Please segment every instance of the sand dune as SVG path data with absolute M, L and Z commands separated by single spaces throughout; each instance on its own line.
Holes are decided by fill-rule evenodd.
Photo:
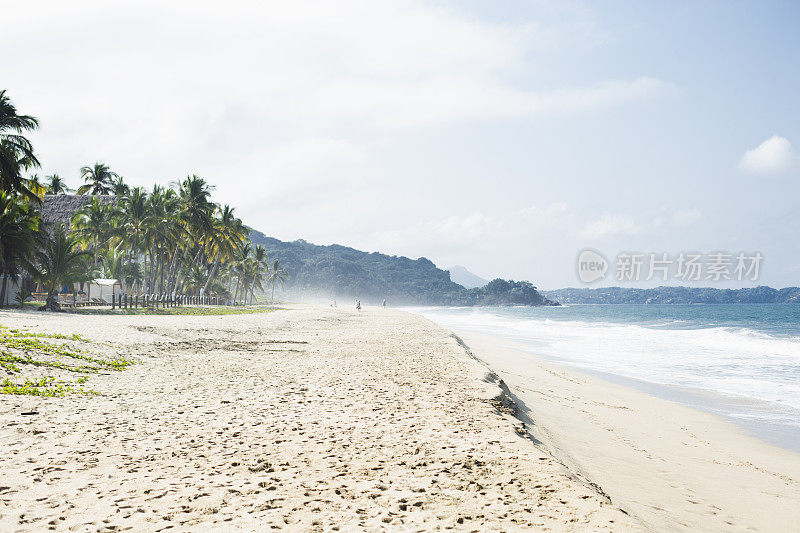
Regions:
M 573 474 L 529 438 L 503 402 L 498 385 L 486 368 L 468 357 L 452 334 L 418 317 L 397 311 L 326 309 L 297 309 L 266 314 L 198 317 L 156 316 L 99 317 L 0 312 L 0 324 L 42 331 L 76 333 L 111 344 L 101 349 L 138 360 L 129 370 L 91 377 L 91 384 L 101 395 L 57 398 L 3 396 L 0 406 L 0 523 L 3 531 L 66 530 L 89 531 L 131 528 L 135 530 L 376 530 L 485 529 L 630 530 L 640 526 L 588 483 Z

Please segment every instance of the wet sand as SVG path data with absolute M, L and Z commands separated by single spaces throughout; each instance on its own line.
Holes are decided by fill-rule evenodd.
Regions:
M 492 368 L 508 385 L 532 434 L 541 441 L 543 447 L 577 472 L 599 485 L 605 493 L 648 528 L 658 531 L 800 531 L 800 454 L 767 443 L 747 435 L 738 427 L 720 417 L 615 384 L 536 357 L 507 340 L 478 334 L 459 333 L 476 356 Z

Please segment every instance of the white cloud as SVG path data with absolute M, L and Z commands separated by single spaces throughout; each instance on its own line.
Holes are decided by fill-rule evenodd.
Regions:
M 141 3 L 125 6 L 96 2 L 70 3 L 21 3 L 3 8 L 9 19 L 37 19 L 36 37 L 21 28 L 7 28 L 0 39 L 4 44 L 23 43 L 37 60 L 19 63 L 4 81 L 18 100 L 26 92 L 43 119 L 43 131 L 70 130 L 85 144 L 114 151 L 136 140 L 180 148 L 201 136 L 214 138 L 214 127 L 245 126 L 249 129 L 312 127 L 317 135 L 344 126 L 363 128 L 403 128 L 465 120 L 501 118 L 593 110 L 653 96 L 669 88 L 662 80 L 645 76 L 598 81 L 581 86 L 539 89 L 534 81 L 520 82 L 535 63 L 530 56 L 552 46 L 553 30 L 536 23 L 500 24 L 477 20 L 455 10 L 415 0 L 367 2 L 344 0 L 337 2 L 270 3 L 228 2 L 223 9 L 218 3 Z M 42 92 L 41 72 L 58 83 L 60 99 L 52 99 L 53 91 Z
M 621 214 L 605 214 L 596 219 L 589 222 L 582 227 L 576 234 L 577 237 L 589 240 L 600 239 L 606 237 L 624 235 L 636 235 L 642 233 L 643 229 L 632 216 Z
M 778 174 L 784 173 L 791 169 L 798 159 L 798 155 L 793 150 L 790 142 L 785 138 L 774 134 L 772 137 L 764 141 L 756 148 L 746 151 L 740 160 L 739 165 L 740 169 L 746 173 L 763 175 Z
M 499 126 L 517 136 L 500 121 L 583 114 L 655 99 L 673 90 L 670 84 L 644 72 L 607 76 L 592 69 L 563 69 L 563 65 L 596 50 L 605 30 L 594 27 L 588 8 L 575 10 L 553 0 L 538 3 L 534 15 L 502 18 L 482 16 L 460 3 L 416 0 L 268 2 L 160 2 L 148 0 L 133 3 L 80 0 L 71 3 L 33 0 L 6 4 L 1 11 L 7 20 L 36 20 L 35 30 L 20 24 L 6 25 L 0 33 L 0 47 L 25 51 L 27 60 L 9 63 L 2 68 L 2 84 L 21 111 L 39 116 L 42 128 L 32 136 L 44 166 L 40 173 L 58 172 L 74 187 L 79 167 L 101 159 L 136 185 L 163 183 L 195 172 L 216 185 L 216 199 L 233 204 L 248 224 L 278 237 L 361 244 L 371 249 L 430 255 L 446 250 L 497 256 L 527 245 L 520 253 L 544 253 L 535 240 L 565 235 L 574 228 L 565 205 L 501 212 L 499 197 L 485 204 L 471 181 L 488 178 L 467 173 L 457 191 L 437 183 L 477 140 L 458 139 Z M 519 169 L 530 163 L 530 156 L 513 151 L 503 161 Z M 465 206 L 492 205 L 469 215 L 449 217 Z M 444 264 L 470 263 L 463 255 Z M 548 7 L 558 14 L 549 18 L 540 14 Z
M 472 250 L 501 245 L 520 246 L 535 246 L 535 237 L 545 232 L 563 228 L 570 224 L 572 216 L 566 203 L 557 201 L 544 209 L 534 206 L 499 214 L 488 214 L 477 212 L 464 216 L 453 216 L 441 219 L 429 219 L 401 229 L 377 232 L 371 239 L 384 244 L 388 250 L 400 253 L 408 253 L 408 250 L 417 250 L 416 255 L 432 253 L 439 257 L 452 257 L 460 251 L 466 249 Z

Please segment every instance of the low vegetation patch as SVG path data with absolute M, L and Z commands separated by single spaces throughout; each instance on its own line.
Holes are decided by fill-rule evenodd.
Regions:
M 133 361 L 120 357 L 108 358 L 88 348 L 97 343 L 76 334 L 68 335 L 59 334 L 37 333 L 0 326 L 0 368 L 6 375 L 0 383 L 0 392 L 7 394 L 21 394 L 39 396 L 62 396 L 70 392 L 93 395 L 94 391 L 83 388 L 90 375 L 105 371 L 120 371 L 128 367 Z
M 140 308 L 116 309 L 78 308 L 65 310 L 67 312 L 77 314 L 102 315 L 165 315 L 198 316 L 229 315 L 268 313 L 279 309 L 274 307 L 237 307 L 211 306 L 209 307 L 186 307 L 164 308 Z

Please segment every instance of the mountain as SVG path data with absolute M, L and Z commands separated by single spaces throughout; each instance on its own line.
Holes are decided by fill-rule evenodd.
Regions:
M 488 281 L 476 275 L 469 271 L 464 267 L 459 265 L 457 265 L 448 269 L 452 281 L 459 284 L 468 289 L 485 286 L 488 282 Z
M 550 291 L 543 291 L 544 295 L 566 304 L 729 304 L 752 303 L 800 303 L 800 288 L 792 287 L 777 289 L 765 286 L 737 289 L 722 289 L 706 287 L 671 287 L 663 286 L 649 289 L 616 287 L 602 288 L 568 288 Z
M 268 251 L 270 260 L 278 259 L 289 275 L 285 293 L 288 297 L 347 301 L 349 299 L 359 299 L 366 303 L 380 303 L 385 297 L 391 305 L 437 305 L 460 306 L 487 305 L 558 305 L 541 295 L 531 283 L 523 281 L 516 282 L 497 279 L 481 287 L 467 289 L 451 280 L 449 272 L 438 268 L 427 258 L 413 259 L 374 252 L 370 253 L 339 245 L 320 246 L 301 240 L 287 242 L 269 237 L 255 230 L 251 230 L 250 239 L 254 245 L 263 245 Z

